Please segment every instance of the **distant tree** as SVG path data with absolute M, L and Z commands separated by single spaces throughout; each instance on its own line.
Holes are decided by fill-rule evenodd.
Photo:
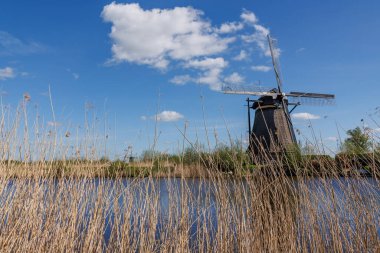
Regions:
M 145 162 L 151 161 L 160 154 L 159 153 L 159 152 L 149 149 L 150 150 L 144 150 L 141 155 L 141 160 Z
M 195 164 L 200 161 L 200 151 L 199 151 L 194 147 L 187 147 L 183 152 L 182 157 L 184 165 L 185 164 Z
M 360 127 L 356 127 L 356 128 L 347 131 L 348 136 L 345 140 L 343 144 L 343 150 L 348 153 L 358 154 L 368 152 L 370 151 L 371 143 L 369 135 L 364 131 L 362 131 Z
M 247 164 L 249 164 L 249 158 L 247 152 L 243 149 L 242 144 L 238 139 L 228 145 L 223 144 L 219 144 L 213 151 L 211 155 L 214 163 L 217 165 L 218 169 L 225 172 L 233 172 L 241 168 Z

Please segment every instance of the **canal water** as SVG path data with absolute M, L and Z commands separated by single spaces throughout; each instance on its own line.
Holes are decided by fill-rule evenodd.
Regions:
M 58 204 L 69 196 L 68 192 L 72 191 L 72 195 L 76 191 L 86 193 L 78 199 L 84 207 L 86 217 L 91 217 L 94 213 L 95 206 L 99 204 L 99 196 L 104 199 L 103 214 L 105 218 L 104 237 L 106 245 L 110 241 L 115 222 L 120 226 L 127 222 L 130 226 L 131 240 L 139 240 L 139 233 L 135 232 L 140 230 L 147 225 L 144 215 L 150 216 L 157 213 L 155 234 L 159 242 L 162 233 L 168 233 L 167 229 L 179 222 L 180 217 L 186 214 L 190 247 L 197 249 L 198 231 L 201 225 L 207 228 L 209 239 L 213 240 L 218 227 L 218 213 L 222 207 L 220 203 L 220 196 L 216 187 L 225 187 L 229 195 L 227 207 L 232 208 L 236 205 L 242 206 L 241 199 L 234 199 L 234 191 L 238 191 L 248 202 L 255 201 L 251 188 L 254 183 L 247 181 L 250 179 L 226 180 L 221 184 L 216 184 L 214 180 L 200 179 L 163 178 L 139 179 L 126 178 L 117 180 L 109 179 L 78 179 L 46 181 L 22 180 L 22 184 L 19 179 L 9 180 L 7 186 L 2 188 L 0 202 L 9 201 L 23 187 L 40 185 L 46 193 L 44 199 L 51 204 L 48 196 L 56 195 L 53 200 Z M 320 212 L 320 222 L 323 223 L 324 219 L 329 219 L 329 213 L 325 210 L 333 210 L 334 215 L 338 215 L 337 220 L 352 222 L 353 229 L 355 229 L 355 217 L 352 210 L 353 206 L 353 200 L 377 209 L 373 210 L 377 216 L 377 233 L 380 238 L 379 218 L 380 214 L 380 193 L 379 182 L 369 177 L 362 178 L 342 178 L 326 179 L 310 178 L 301 182 L 291 178 L 289 186 L 295 193 L 301 195 L 306 193 L 313 197 L 309 199 L 316 208 L 317 216 Z M 308 210 L 305 206 L 304 221 L 308 219 Z M 248 215 L 247 210 L 243 210 L 242 215 Z M 123 212 L 127 212 L 131 214 L 124 217 Z M 152 212 L 151 208 L 156 208 L 157 212 Z

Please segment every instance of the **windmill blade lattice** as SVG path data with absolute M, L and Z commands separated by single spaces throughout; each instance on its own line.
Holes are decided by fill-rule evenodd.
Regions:
M 282 89 L 282 77 L 280 67 L 279 57 L 280 55 L 280 50 L 277 46 L 277 40 L 273 39 L 269 34 L 267 36 L 269 47 L 270 54 L 272 59 L 273 68 L 275 73 L 277 83 L 279 92 L 283 92 Z
M 288 97 L 288 102 L 291 103 L 298 103 L 302 105 L 323 106 L 330 106 L 335 105 L 335 99 L 323 98 L 304 97 Z
M 329 94 L 314 93 L 302 92 L 291 92 L 285 95 L 288 97 L 288 101 L 292 103 L 298 103 L 306 105 L 324 106 L 325 105 L 334 105 L 335 103 L 335 95 Z
M 272 92 L 273 89 L 266 87 L 258 85 L 241 85 L 229 84 L 231 85 L 226 85 L 222 87 L 222 91 L 227 94 L 243 94 L 260 96 L 265 95 L 273 94 L 273 95 L 277 94 L 276 92 Z

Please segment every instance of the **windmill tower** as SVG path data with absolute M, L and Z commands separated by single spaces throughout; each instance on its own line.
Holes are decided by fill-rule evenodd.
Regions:
M 302 92 L 294 92 L 284 93 L 278 60 L 278 50 L 275 48 L 273 39 L 268 35 L 267 37 L 272 60 L 273 67 L 277 83 L 277 87 L 268 91 L 249 89 L 238 87 L 224 87 L 223 91 L 227 94 L 238 94 L 258 97 L 258 99 L 253 99 L 247 98 L 248 120 L 249 143 L 248 150 L 252 157 L 258 158 L 269 155 L 273 156 L 284 152 L 297 145 L 297 142 L 290 114 L 296 107 L 302 103 L 316 102 L 329 104 L 333 102 L 335 96 L 331 94 L 310 93 Z M 252 128 L 251 121 L 251 110 L 254 110 L 254 123 Z M 289 111 L 289 106 L 293 106 L 290 110 Z

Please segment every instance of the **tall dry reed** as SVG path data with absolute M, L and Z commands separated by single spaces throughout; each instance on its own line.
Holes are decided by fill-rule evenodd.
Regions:
M 206 163 L 204 176 L 196 179 L 173 178 L 169 170 L 166 178 L 147 177 L 125 178 L 118 177 L 110 178 L 102 176 L 95 177 L 97 168 L 90 156 L 85 161 L 75 160 L 77 170 L 90 171 L 78 177 L 71 175 L 64 177 L 49 177 L 53 163 L 59 157 L 63 164 L 72 163 L 71 159 L 84 146 L 79 143 L 74 149 L 74 155 L 69 153 L 64 137 L 60 137 L 56 130 L 49 129 L 44 132 L 38 128 L 38 119 L 32 125 L 37 127 L 32 131 L 25 126 L 31 126 L 26 112 L 28 101 L 24 101 L 7 123 L 8 116 L 3 112 L 1 120 L 0 201 L 0 252 L 201 252 L 380 252 L 380 199 L 379 182 L 377 178 L 364 178 L 358 173 L 351 173 L 350 177 L 344 178 L 335 164 L 323 163 L 319 177 L 313 177 L 297 169 L 291 178 L 286 173 L 284 160 L 270 158 L 260 167 L 248 173 L 236 162 L 236 175 L 218 172 L 218 165 L 211 160 Z M 13 170 L 21 171 L 16 178 L 11 174 Z M 36 136 L 30 136 L 30 132 L 35 132 Z

